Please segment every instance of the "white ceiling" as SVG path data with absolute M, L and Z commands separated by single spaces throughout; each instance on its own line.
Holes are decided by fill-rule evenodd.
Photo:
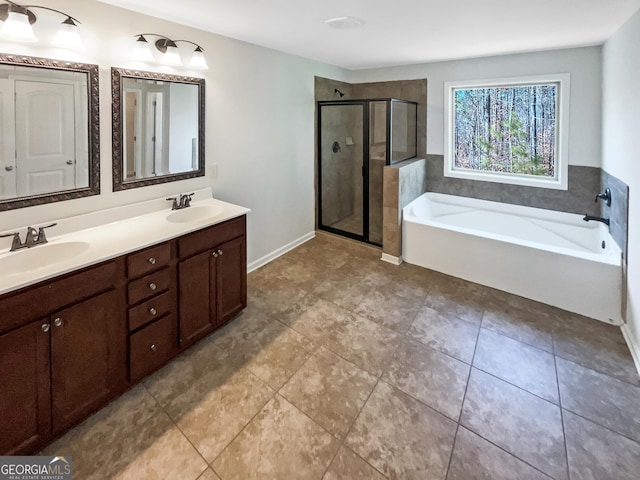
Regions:
M 357 69 L 419 63 L 511 53 L 601 44 L 619 28 L 640 6 L 640 0 L 313 0 L 98 0 L 103 2 L 277 50 L 350 69 Z M 324 20 L 341 16 L 351 16 L 365 21 L 361 28 L 339 30 L 325 25 Z

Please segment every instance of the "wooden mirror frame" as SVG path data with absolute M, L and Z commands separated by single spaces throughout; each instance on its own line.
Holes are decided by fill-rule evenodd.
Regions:
M 79 188 L 50 193 L 19 197 L 12 199 L 0 200 L 0 211 L 4 211 L 91 196 L 100 194 L 100 136 L 99 113 L 99 70 L 98 65 L 64 61 L 44 58 L 0 53 L 0 64 L 47 69 L 63 70 L 83 73 L 87 74 L 88 123 L 87 127 L 88 137 L 88 186 Z
M 204 138 L 205 126 L 205 78 L 190 77 L 152 72 L 141 71 L 112 67 L 111 72 L 113 135 L 112 169 L 113 173 L 113 191 L 118 191 L 205 176 L 205 142 Z M 192 171 L 135 180 L 124 182 L 122 178 L 124 153 L 123 134 L 123 126 L 122 81 L 124 77 L 129 78 L 191 84 L 198 86 L 198 169 Z

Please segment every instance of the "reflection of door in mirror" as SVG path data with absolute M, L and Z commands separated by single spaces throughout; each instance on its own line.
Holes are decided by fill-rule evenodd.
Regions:
M 1 147 L 2 155 L 2 173 L 0 177 L 0 198 L 13 198 L 74 189 L 88 186 L 88 171 L 85 160 L 78 166 L 77 159 L 87 159 L 86 124 L 76 100 L 82 81 L 50 79 L 41 76 L 29 77 L 23 74 L 16 74 L 0 80 L 0 114 L 3 119 Z M 5 124 L 12 127 L 5 129 Z
M 15 144 L 15 130 L 14 81 L 6 79 L 0 79 L 0 187 L 0 199 L 13 198 L 16 194 Z
M 169 118 L 167 111 L 169 104 L 168 100 L 170 89 L 169 85 L 163 82 L 143 81 L 137 81 L 134 88 L 128 87 L 124 89 L 123 96 L 125 103 L 123 124 L 124 128 L 124 148 L 125 158 L 123 175 L 125 181 L 164 175 L 169 174 L 169 143 L 167 123 Z

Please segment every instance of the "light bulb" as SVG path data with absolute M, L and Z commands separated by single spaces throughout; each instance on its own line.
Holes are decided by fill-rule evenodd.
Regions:
M 198 46 L 194 51 L 190 61 L 190 67 L 198 69 L 209 69 L 207 64 L 202 48 Z
M 35 42 L 38 40 L 34 33 L 31 25 L 27 13 L 20 11 L 12 11 L 10 8 L 7 18 L 0 29 L 0 36 L 12 40 L 26 42 Z
M 166 46 L 166 50 L 163 56 L 163 62 L 167 65 L 177 66 L 178 65 L 183 65 L 177 48 L 174 43 L 174 45 L 169 44 Z
M 68 49 L 76 50 L 80 50 L 84 49 L 83 43 L 78 31 L 78 27 L 71 17 L 69 17 L 63 22 L 52 43 L 57 46 Z
M 134 60 L 139 62 L 150 63 L 155 61 L 154 57 L 149 44 L 145 37 L 141 34 L 136 41 L 134 50 L 133 52 Z

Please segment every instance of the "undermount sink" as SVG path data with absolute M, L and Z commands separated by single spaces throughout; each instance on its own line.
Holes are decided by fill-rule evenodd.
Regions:
M 0 256 L 0 271 L 3 276 L 8 276 L 25 273 L 42 269 L 71 259 L 81 254 L 90 248 L 88 242 L 71 242 L 51 243 L 23 249 L 15 252 L 11 252 Z
M 190 223 L 214 217 L 223 212 L 223 207 L 218 205 L 200 205 L 198 206 L 193 206 L 171 212 L 166 218 L 167 221 L 175 223 Z

